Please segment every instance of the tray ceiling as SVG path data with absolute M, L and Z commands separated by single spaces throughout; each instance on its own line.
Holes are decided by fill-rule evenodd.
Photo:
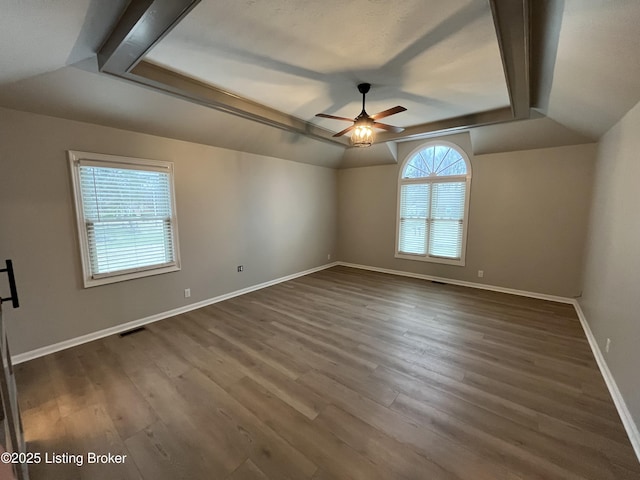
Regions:
M 486 0 L 453 0 L 448 2 L 416 0 L 399 2 L 326 0 L 322 2 L 301 2 L 293 0 L 271 1 L 201 2 L 165 37 L 146 56 L 144 60 L 337 132 L 345 127 L 343 123 L 314 117 L 315 113 L 323 112 L 353 118 L 361 111 L 361 98 L 355 87 L 360 82 L 372 82 L 373 88 L 367 98 L 367 112 L 374 113 L 396 105 L 404 105 L 409 111 L 394 116 L 390 123 L 405 127 L 508 106 L 509 98 L 490 6 Z

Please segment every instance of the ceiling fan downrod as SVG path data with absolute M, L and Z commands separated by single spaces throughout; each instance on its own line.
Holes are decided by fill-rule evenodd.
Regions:
M 362 111 L 358 117 L 357 118 L 369 117 L 365 110 L 365 100 L 366 94 L 370 91 L 371 85 L 372 84 L 366 83 L 360 83 L 357 87 L 359 92 L 362 94 Z

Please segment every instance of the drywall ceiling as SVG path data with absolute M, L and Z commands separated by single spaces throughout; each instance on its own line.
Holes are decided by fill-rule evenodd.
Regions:
M 0 0 L 0 79 L 0 86 L 12 82 L 57 69 L 65 65 L 70 65 L 93 55 L 104 39 L 128 2 L 127 0 L 111 0 L 107 2 L 98 0 L 57 0 L 53 1 L 33 0 Z
M 355 86 L 361 80 L 375 84 L 367 103 L 370 114 L 397 104 L 408 106 L 409 111 L 389 118 L 387 122 L 408 125 L 458 113 L 457 99 L 465 97 L 470 109 L 498 104 L 498 90 L 504 89 L 503 73 L 496 85 L 486 80 L 497 74 L 489 54 L 496 32 L 489 33 L 488 1 L 432 0 L 397 2 L 365 1 L 344 2 L 337 8 L 332 1 L 220 2 L 205 0 L 150 52 L 149 59 L 167 66 L 171 60 L 180 71 L 290 112 L 308 121 L 320 110 L 352 118 L 361 108 Z M 358 152 L 307 138 L 216 111 L 101 74 L 95 71 L 95 53 L 117 20 L 128 0 L 71 0 L 0 0 L 0 106 L 101 124 L 328 166 L 389 163 L 397 161 L 395 145 Z M 640 42 L 640 0 L 547 0 L 558 26 L 557 42 L 551 42 L 547 65 L 549 95 L 542 108 L 543 118 L 471 129 L 475 153 L 483 153 L 581 143 L 596 140 L 640 99 L 640 62 L 637 52 Z M 343 126 L 322 119 L 321 124 L 335 131 Z M 280 8 L 276 16 L 263 13 L 272 4 Z M 77 67 L 68 65 L 89 57 L 94 59 Z M 356 14 L 354 4 L 370 14 Z M 485 70 L 478 67 L 486 60 L 492 66 Z M 487 99 L 477 92 L 486 85 Z M 411 117 L 420 110 L 425 116 Z
M 555 69 L 547 113 L 552 119 L 596 140 L 604 133 L 640 100 L 640 0 L 565 0 L 557 51 Z
M 361 97 L 356 88 L 357 83 L 368 82 L 374 85 L 367 99 L 367 111 L 372 114 L 397 105 L 404 105 L 409 110 L 388 119 L 389 123 L 407 126 L 508 106 L 509 99 L 491 10 L 486 0 L 453 0 L 443 1 L 408 0 L 400 2 L 326 0 L 322 2 L 302 2 L 295 0 L 273 0 L 266 2 L 247 0 L 231 2 L 202 1 L 146 56 L 146 60 L 332 130 L 341 130 L 349 124 L 313 117 L 320 111 L 353 119 L 361 111 Z

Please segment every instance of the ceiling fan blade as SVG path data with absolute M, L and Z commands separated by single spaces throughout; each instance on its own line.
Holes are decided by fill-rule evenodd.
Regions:
M 339 137 L 352 130 L 355 128 L 355 125 L 351 125 L 345 129 L 333 135 L 333 137 Z
M 405 130 L 404 129 L 404 128 L 376 122 L 375 121 L 373 127 L 382 129 L 395 133 L 400 133 Z
M 340 120 L 352 122 L 355 120 L 344 117 L 335 116 L 327 114 L 320 113 L 315 115 L 315 116 L 325 118 Z
M 404 107 L 400 106 L 397 106 L 386 110 L 370 116 L 370 118 L 375 120 L 378 119 L 393 115 L 408 110 Z

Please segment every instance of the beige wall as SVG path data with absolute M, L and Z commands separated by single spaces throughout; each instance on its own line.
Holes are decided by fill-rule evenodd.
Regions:
M 337 180 L 335 170 L 283 160 L 11 110 L 0 109 L 0 259 L 10 258 L 14 261 L 21 303 L 18 310 L 7 308 L 14 355 L 20 353 L 192 303 L 327 263 L 327 254 L 335 254 Z M 82 288 L 80 259 L 72 201 L 69 169 L 65 152 L 69 149 L 174 161 L 182 271 L 86 289 Z M 1 296 L 8 295 L 5 279 L 0 279 Z M 184 288 L 191 288 L 192 298 L 184 299 Z M 246 268 L 242 274 L 235 272 L 240 263 Z
M 638 184 L 640 177 L 640 102 L 601 139 L 598 150 L 595 184 L 585 263 L 584 293 L 579 302 L 587 320 L 636 424 L 640 427 L 640 348 L 640 214 L 640 188 Z M 611 338 L 610 352 L 605 353 L 606 338 Z
M 596 145 L 582 145 L 477 156 L 471 158 L 473 173 L 471 192 L 466 266 L 462 267 L 399 259 L 394 258 L 396 220 L 398 165 L 368 167 L 340 170 L 338 177 L 339 213 L 339 259 L 347 262 L 486 284 L 539 293 L 570 297 L 579 295 L 581 291 L 581 267 L 591 190 Z M 416 144 L 399 147 L 399 162 L 403 160 Z M 446 138 L 468 148 L 468 139 L 451 136 Z M 484 278 L 477 278 L 477 270 L 484 270 Z

